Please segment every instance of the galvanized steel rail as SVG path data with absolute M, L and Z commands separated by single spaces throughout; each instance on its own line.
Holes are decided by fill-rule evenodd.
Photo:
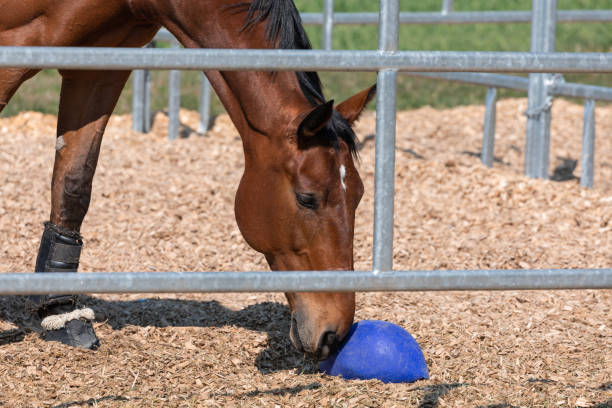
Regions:
M 400 12 L 399 17 L 400 24 L 466 24 L 489 23 L 530 23 L 532 18 L 532 12 L 528 10 L 524 11 L 509 11 L 505 10 L 493 11 L 473 11 L 461 12 L 453 11 L 444 13 L 443 9 L 441 12 Z M 607 22 L 612 21 L 612 10 L 558 10 L 557 15 L 557 22 Z M 334 13 L 334 24 L 349 25 L 376 25 L 379 21 L 379 14 L 371 12 L 360 12 L 355 13 L 345 12 Z M 302 22 L 307 25 L 322 25 L 325 17 L 320 13 L 301 13 Z
M 375 142 L 376 155 L 375 160 L 375 191 L 374 214 L 373 256 L 373 268 L 375 272 L 392 269 L 392 262 L 394 219 L 395 172 L 395 154 L 397 82 L 398 69 L 384 69 L 379 71 L 377 81 L 377 101 L 376 132 L 377 136 Z M 399 37 L 399 0 L 389 0 L 381 3 L 380 14 L 381 23 L 379 27 L 379 53 L 389 54 L 396 53 L 398 49 Z
M 549 164 L 550 127 L 551 117 L 552 97 L 547 91 L 552 79 L 551 74 L 544 74 L 532 73 L 529 75 L 528 102 L 526 132 L 525 157 L 525 175 L 534 178 L 548 178 Z M 533 8 L 531 30 L 531 52 L 553 52 L 555 48 L 556 18 L 557 0 L 538 0 L 533 2 Z
M 302 70 L 313 71 L 378 71 L 388 69 L 409 72 L 429 71 L 434 72 L 473 72 L 606 73 L 612 72 L 612 53 L 580 53 L 478 52 L 432 51 L 382 51 L 378 50 L 358 51 L 217 49 L 152 49 L 130 48 L 40 47 L 0 47 L 0 68 L 27 67 L 40 69 L 51 68 L 92 70 L 96 69 L 113 70 L 141 69 L 194 70 L 222 70 L 273 71 L 277 70 L 288 71 Z
M 0 274 L 0 295 L 104 293 L 229 292 L 284 292 L 307 291 L 325 292 L 334 291 L 416 291 L 481 290 L 612 289 L 612 269 L 544 269 L 540 270 L 447 270 L 425 271 L 380 271 L 376 273 L 369 271 L 294 271 L 264 272 L 152 272 L 130 273 L 125 272 L 107 273 L 56 273 L 34 274 L 24 273 Z

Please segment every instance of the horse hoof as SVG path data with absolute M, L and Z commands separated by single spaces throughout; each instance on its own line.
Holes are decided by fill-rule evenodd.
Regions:
M 97 337 L 93 328 L 92 321 L 76 319 L 65 323 L 64 327 L 54 330 L 48 330 L 44 332 L 43 339 L 47 341 L 56 341 L 74 347 L 80 347 L 86 349 L 97 350 L 100 345 L 99 339 Z

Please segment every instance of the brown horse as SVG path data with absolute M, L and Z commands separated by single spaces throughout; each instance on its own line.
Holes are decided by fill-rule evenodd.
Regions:
M 312 72 L 231 72 L 209 71 L 207 75 L 241 136 L 245 155 L 245 169 L 235 200 L 236 220 L 245 240 L 256 250 L 264 254 L 272 270 L 353 270 L 353 241 L 355 212 L 364 190 L 354 163 L 355 139 L 351 126 L 374 94 L 374 86 L 335 106 L 324 99 L 317 74 Z M 150 42 L 162 25 L 172 32 L 186 48 L 311 48 L 292 0 L 254 0 L 250 2 L 219 0 L 7 0 L 0 15 L 0 46 L 97 46 L 140 47 Z M 85 71 L 61 70 L 62 82 L 57 130 L 56 155 L 52 181 L 50 221 L 46 223 L 36 264 L 36 272 L 77 271 L 82 242 L 79 231 L 88 208 L 101 139 L 110 115 L 130 73 L 126 71 Z M 317 358 L 324 359 L 347 332 L 354 318 L 355 293 L 286 293 L 291 312 L 290 340 L 297 349 Z M 99 343 L 91 325 L 93 311 L 77 306 L 72 296 L 33 297 L 33 309 L 41 315 L 44 339 L 95 349 Z M 0 69 L 0 112 L 22 82 L 36 74 L 35 69 Z

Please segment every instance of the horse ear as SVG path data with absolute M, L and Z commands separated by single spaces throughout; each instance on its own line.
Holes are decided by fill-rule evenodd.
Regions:
M 336 110 L 342 115 L 347 122 L 351 125 L 357 120 L 364 109 L 374 96 L 376 92 L 376 84 L 371 87 L 349 98 L 336 106 Z
M 307 114 L 298 127 L 297 136 L 298 134 L 298 140 L 304 138 L 308 138 L 313 136 L 323 128 L 330 119 L 333 113 L 333 100 L 319 105 L 314 108 Z

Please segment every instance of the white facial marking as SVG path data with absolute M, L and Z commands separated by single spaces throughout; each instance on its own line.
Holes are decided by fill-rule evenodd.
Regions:
M 345 182 L 346 174 L 346 169 L 344 165 L 341 165 L 340 168 L 340 172 L 341 184 L 344 190 L 346 191 L 347 189 Z

